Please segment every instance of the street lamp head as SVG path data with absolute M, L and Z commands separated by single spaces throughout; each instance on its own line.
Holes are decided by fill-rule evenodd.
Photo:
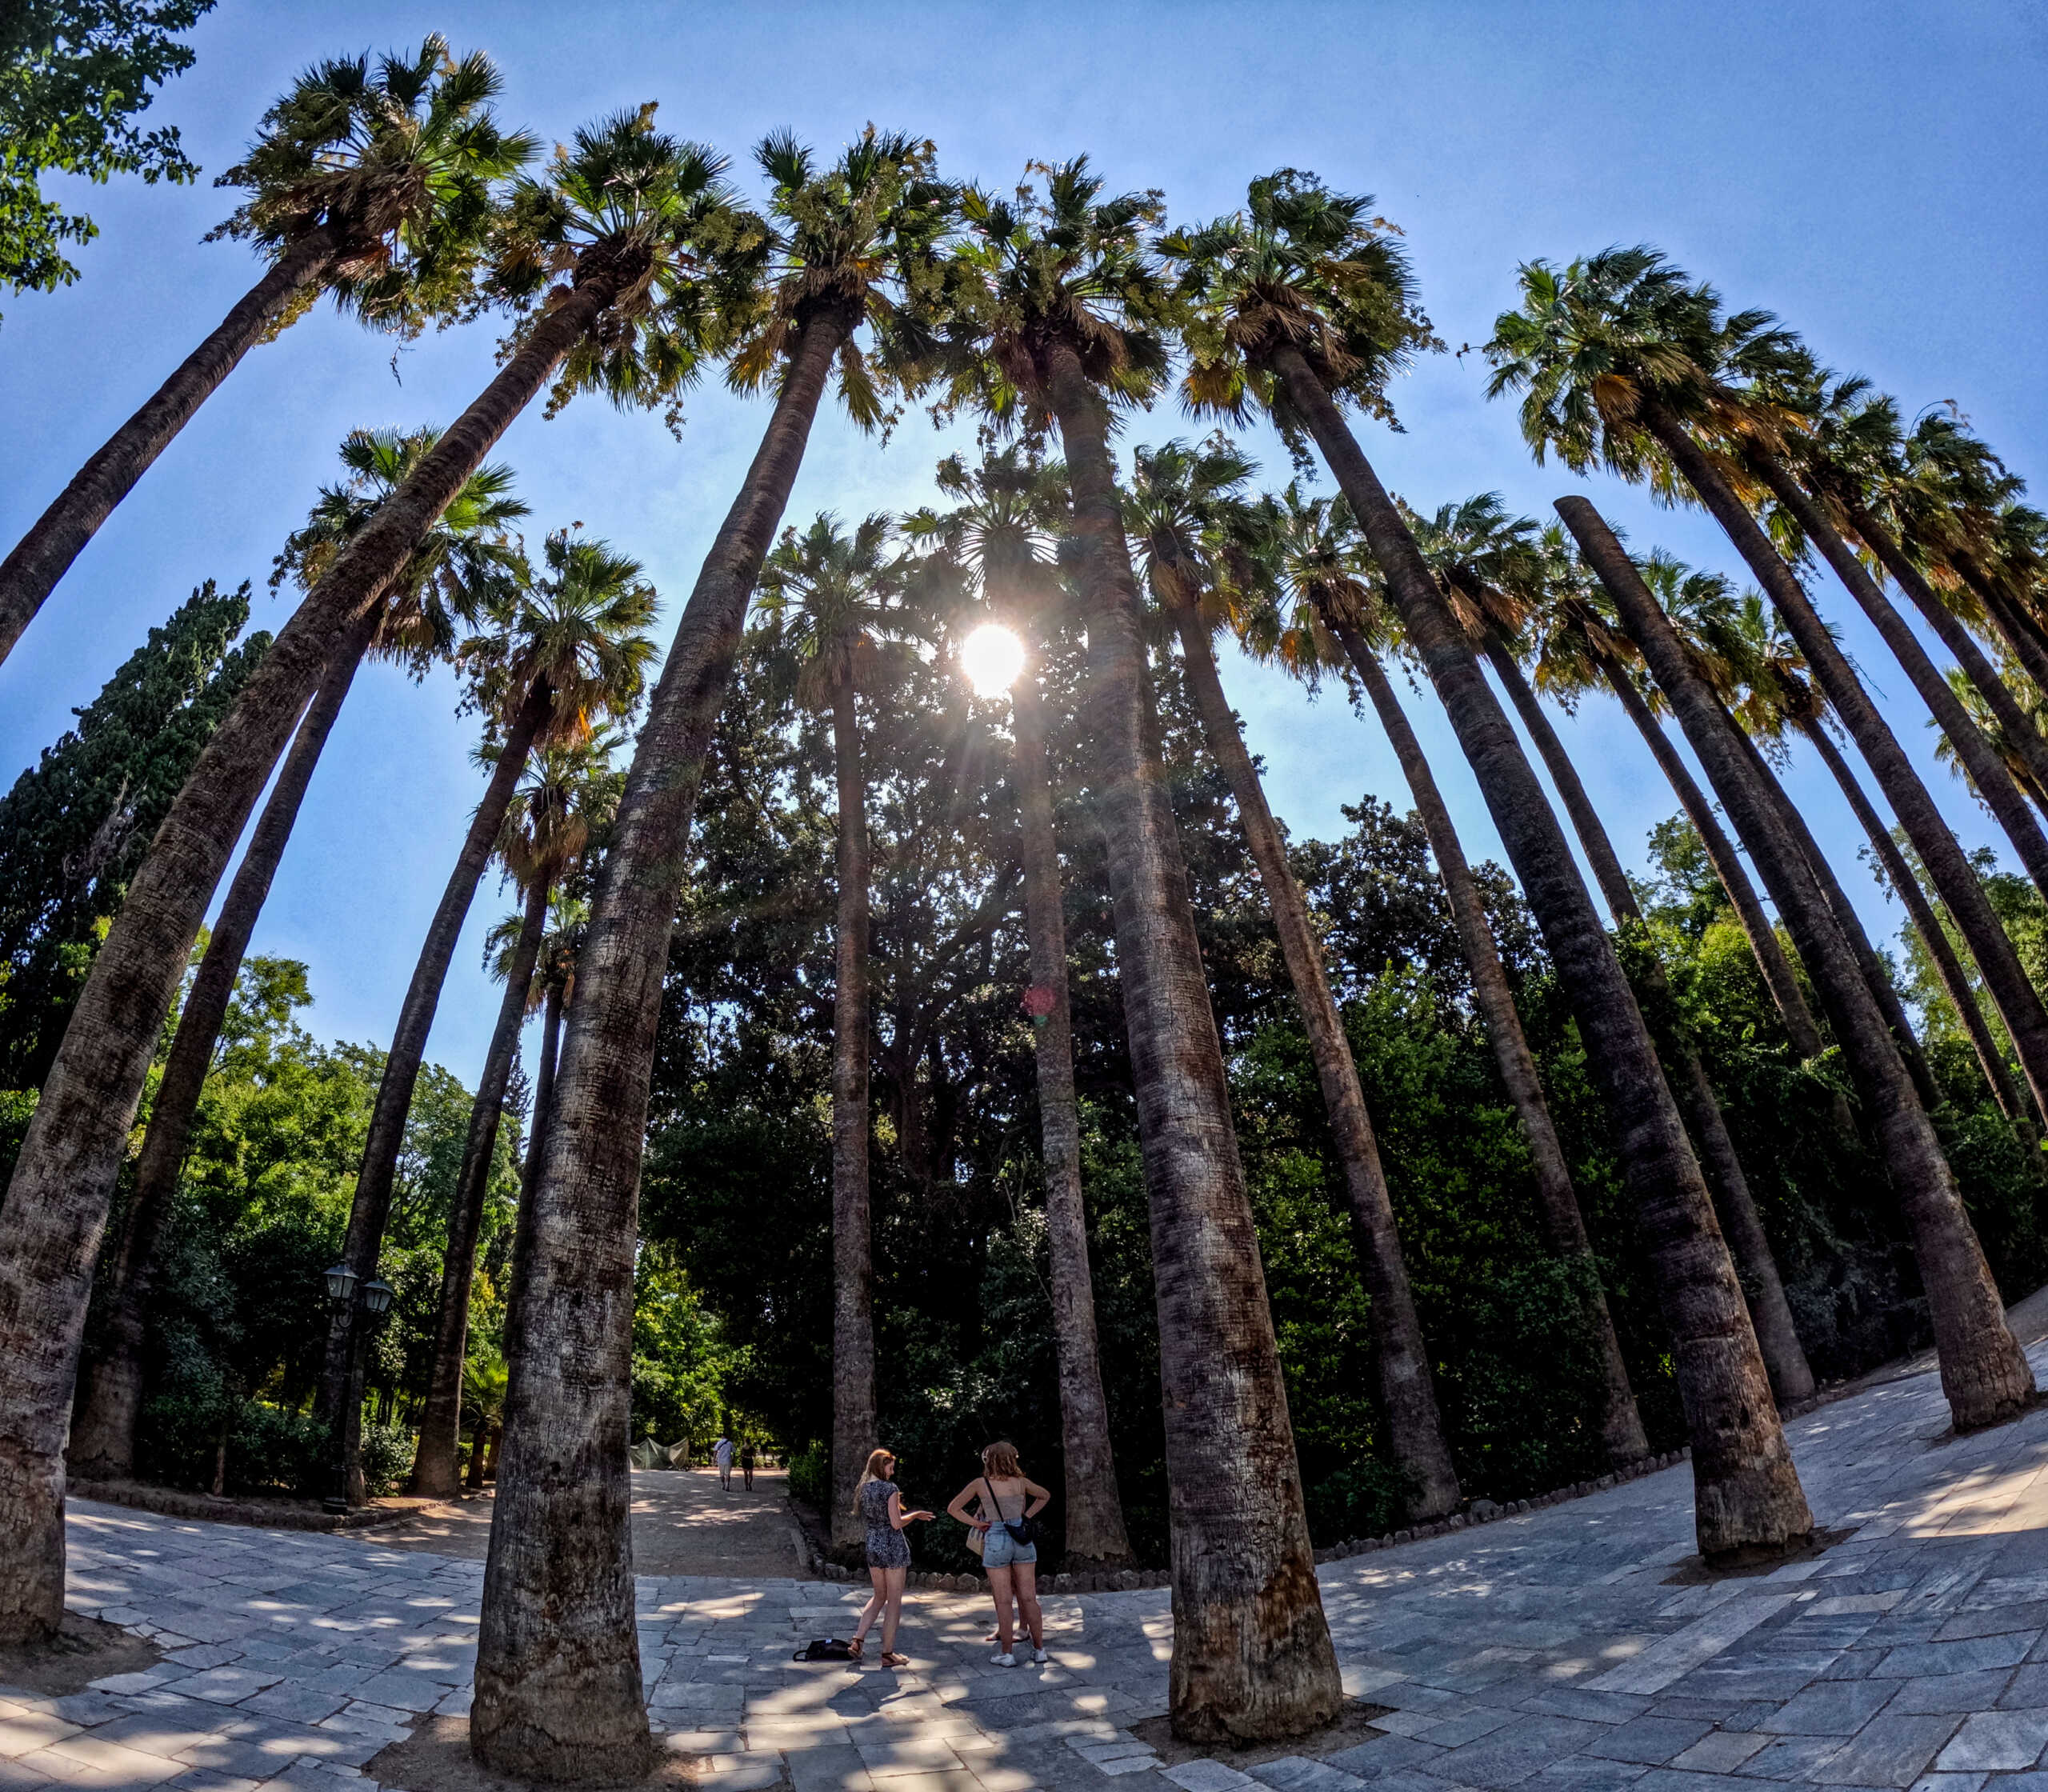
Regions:
M 996 697 L 1010 690 L 1023 670 L 1026 655 L 1023 643 L 1012 630 L 992 622 L 977 628 L 962 642 L 958 654 L 960 667 L 978 696 Z
M 362 1292 L 363 1304 L 367 1313 L 374 1317 L 382 1314 L 390 1305 L 394 1292 L 392 1287 L 380 1277 L 371 1280 L 365 1285 Z
M 330 1299 L 338 1304 L 346 1304 L 352 1294 L 358 1278 L 355 1271 L 346 1262 L 339 1262 L 325 1272 L 325 1281 Z

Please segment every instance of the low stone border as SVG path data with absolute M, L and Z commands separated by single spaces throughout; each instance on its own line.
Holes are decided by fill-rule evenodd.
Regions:
M 1598 1478 L 1570 1485 L 1537 1497 L 1498 1503 L 1486 1498 L 1474 1499 L 1462 1513 L 1377 1538 L 1348 1540 L 1314 1551 L 1318 1565 L 1346 1559 L 1420 1539 L 1437 1537 L 1584 1497 L 1664 1470 L 1690 1458 L 1690 1446 L 1640 1460 Z M 1171 1574 L 1166 1570 L 1130 1570 L 1053 1574 L 1039 1582 L 1042 1591 L 1061 1594 L 1142 1590 L 1170 1587 Z M 798 1525 L 798 1532 L 806 1570 L 826 1581 L 866 1584 L 866 1573 L 836 1562 L 818 1548 L 807 1526 Z M 986 1581 L 978 1574 L 912 1572 L 906 1583 L 911 1589 L 976 1594 L 985 1590 Z
M 362 1530 L 396 1522 L 436 1503 L 422 1500 L 368 1506 L 338 1514 L 328 1512 L 314 1502 L 223 1498 L 139 1482 L 71 1479 L 66 1488 L 68 1497 L 149 1511 L 162 1516 L 236 1524 L 259 1529 L 326 1532 Z

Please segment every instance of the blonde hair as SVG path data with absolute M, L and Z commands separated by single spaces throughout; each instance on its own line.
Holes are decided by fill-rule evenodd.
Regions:
M 1009 1479 L 1023 1478 L 1023 1475 L 1017 1450 L 1014 1446 L 1006 1441 L 998 1441 L 985 1446 L 981 1457 L 985 1476 Z
M 862 1514 L 861 1497 L 866 1486 L 872 1482 L 888 1478 L 884 1470 L 895 1462 L 893 1452 L 878 1447 L 871 1452 L 855 1488 L 851 1510 L 858 1517 Z

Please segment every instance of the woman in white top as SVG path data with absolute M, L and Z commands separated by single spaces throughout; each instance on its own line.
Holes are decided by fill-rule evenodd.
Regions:
M 1030 1638 L 1035 1663 L 1045 1663 L 1042 1616 L 1035 1588 L 1036 1543 L 1018 1542 L 1009 1526 L 1033 1518 L 1050 1503 L 1050 1492 L 1024 1476 L 1014 1446 L 998 1441 L 982 1451 L 983 1474 L 963 1489 L 948 1507 L 949 1514 L 983 1535 L 982 1559 L 997 1610 L 999 1649 L 992 1661 L 1005 1667 L 1016 1665 L 1013 1642 L 1012 1595 Z M 979 1515 L 970 1515 L 968 1502 L 977 1501 Z

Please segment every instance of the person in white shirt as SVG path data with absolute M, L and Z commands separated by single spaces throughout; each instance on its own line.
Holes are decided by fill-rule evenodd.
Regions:
M 713 1454 L 722 1489 L 730 1492 L 731 1470 L 734 1455 L 734 1447 L 729 1438 L 722 1435 L 714 1444 Z

